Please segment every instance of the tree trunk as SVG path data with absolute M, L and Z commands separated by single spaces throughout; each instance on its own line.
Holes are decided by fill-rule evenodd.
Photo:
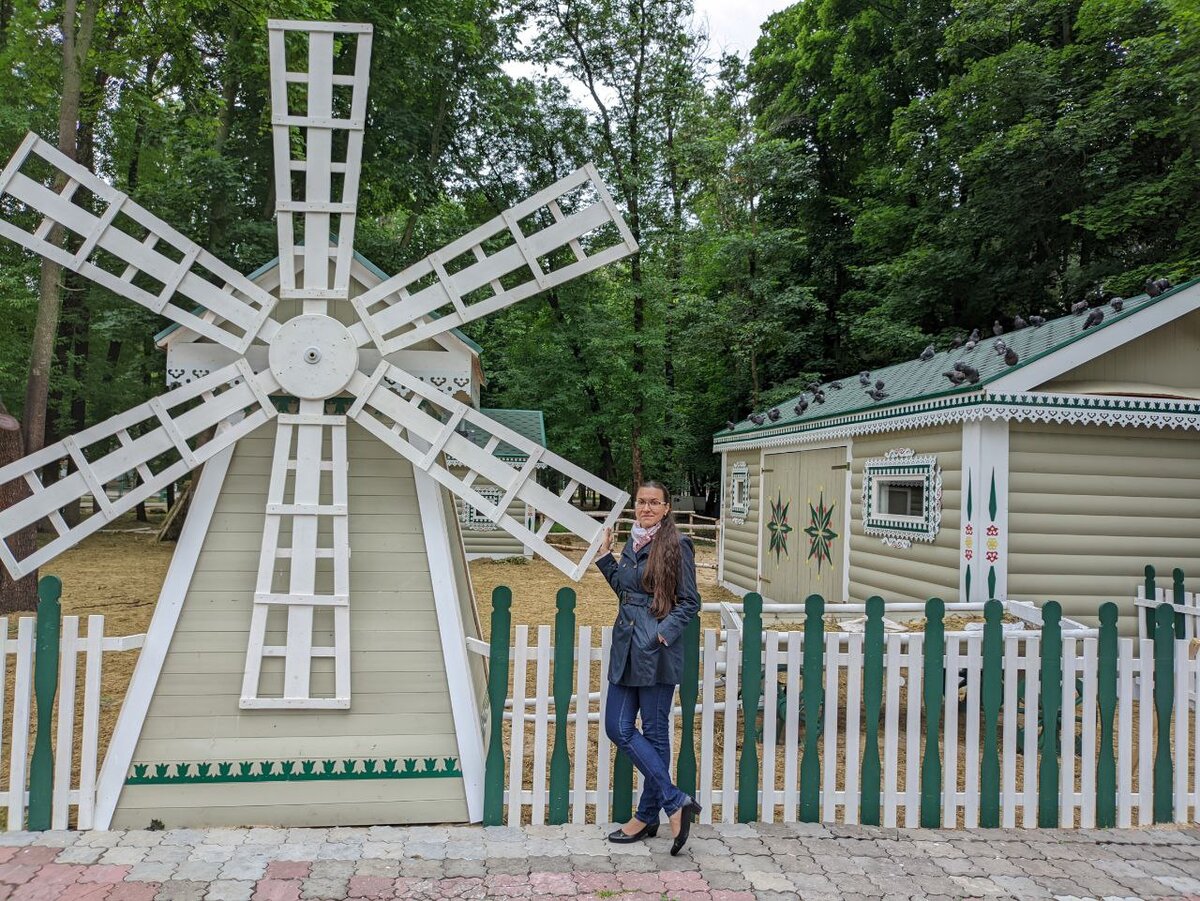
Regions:
M 0 614 L 37 610 L 37 575 L 36 571 L 19 580 L 14 579 L 0 566 Z M 0 403 L 0 468 L 24 456 L 20 422 L 6 412 Z M 36 524 L 16 533 L 7 540 L 7 546 L 18 560 L 25 558 L 36 550 Z M 4 510 L 31 496 L 31 490 L 23 479 L 15 479 L 0 485 L 0 510 Z
M 33 337 L 24 408 L 24 449 L 27 454 L 41 449 L 44 445 L 50 365 L 53 357 L 62 297 L 61 292 L 62 266 L 43 258 L 39 283 L 39 304 Z M 90 48 L 100 0 L 84 0 L 80 11 L 79 0 L 65 0 L 62 21 L 62 42 L 63 88 L 58 121 L 58 150 L 72 159 L 76 158 L 77 124 L 81 105 L 84 63 Z M 63 230 L 55 226 L 46 237 L 53 245 L 61 247 L 64 239 Z M 60 191 L 66 180 L 60 175 L 55 183 Z

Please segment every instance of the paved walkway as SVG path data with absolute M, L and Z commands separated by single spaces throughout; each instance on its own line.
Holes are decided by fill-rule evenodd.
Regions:
M 1108 831 L 935 831 L 795 825 L 698 826 L 682 856 L 672 859 L 666 837 L 631 846 L 611 846 L 596 827 L 467 828 L 437 827 L 338 829 L 244 829 L 0 834 L 0 899 L 61 901 L 165 901 L 171 899 L 226 901 L 366 898 L 463 899 L 569 896 L 595 901 L 751 901 L 755 899 L 970 898 L 1200 898 L 1200 828 Z

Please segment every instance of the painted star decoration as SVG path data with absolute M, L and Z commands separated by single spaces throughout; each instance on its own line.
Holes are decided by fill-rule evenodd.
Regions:
M 830 527 L 836 504 L 826 507 L 822 491 L 816 508 L 809 501 L 810 523 L 803 531 L 810 537 L 808 559 L 816 559 L 819 574 L 823 560 L 832 564 L 831 544 L 839 535 Z
M 793 529 L 788 523 L 788 513 L 790 502 L 785 503 L 780 492 L 777 499 L 771 502 L 771 518 L 767 525 L 770 532 L 769 550 L 775 553 L 777 560 L 784 554 L 788 554 L 787 543 L 787 536 Z

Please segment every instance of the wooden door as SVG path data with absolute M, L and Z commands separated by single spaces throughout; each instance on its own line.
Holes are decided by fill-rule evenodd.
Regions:
M 846 447 L 835 447 L 767 455 L 764 461 L 762 511 L 763 534 L 761 566 L 764 596 L 781 603 L 799 603 L 812 593 L 820 594 L 829 602 L 843 602 L 844 543 L 847 538 L 845 501 Z

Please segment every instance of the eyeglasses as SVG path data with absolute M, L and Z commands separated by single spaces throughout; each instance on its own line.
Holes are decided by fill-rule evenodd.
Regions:
M 657 499 L 645 499 L 637 498 L 634 503 L 634 507 L 645 507 L 656 508 L 665 505 L 665 502 Z

